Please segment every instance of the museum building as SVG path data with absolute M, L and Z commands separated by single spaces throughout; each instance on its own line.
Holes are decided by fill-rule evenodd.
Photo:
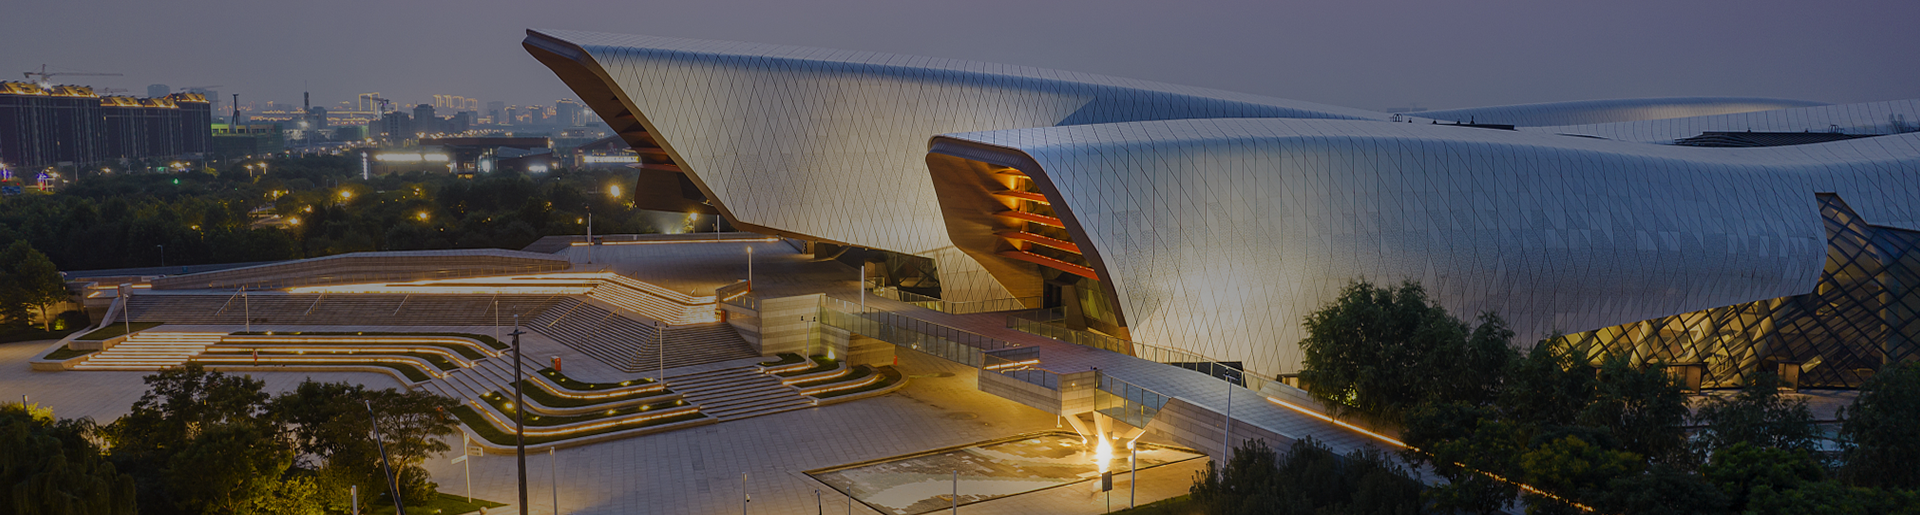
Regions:
M 744 230 L 877 251 L 933 280 L 916 287 L 953 302 L 1014 299 L 1055 324 L 1196 354 L 1271 376 L 1298 372 L 1302 319 L 1352 281 L 1416 281 L 1457 317 L 1497 312 L 1526 343 L 1561 335 L 1596 359 L 1612 353 L 1670 367 L 1695 387 L 1731 387 L 1758 372 L 1781 372 L 1801 386 L 1853 387 L 1889 363 L 1920 359 L 1914 313 L 1920 309 L 1920 131 L 1920 99 L 1843 105 L 1790 100 L 1710 97 L 1567 102 L 1397 114 L 1074 72 L 936 58 L 748 43 L 531 29 L 523 45 L 592 107 L 638 155 L 639 184 L 678 184 L 659 205 L 704 205 Z M 891 265 L 873 279 L 898 282 Z

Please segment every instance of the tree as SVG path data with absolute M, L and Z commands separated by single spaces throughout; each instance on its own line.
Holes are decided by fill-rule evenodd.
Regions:
M 1758 447 L 1792 450 L 1813 450 L 1819 437 L 1818 429 L 1804 399 L 1789 399 L 1780 395 L 1780 379 L 1772 374 L 1760 374 L 1733 396 L 1716 399 L 1703 404 L 1692 417 L 1694 424 L 1704 427 L 1695 435 L 1694 442 L 1697 455 L 1704 456 L 1742 442 Z
M 134 479 L 130 476 L 119 472 L 85 436 L 92 424 L 84 420 L 54 420 L 50 411 L 16 403 L 0 404 L 0 505 L 6 512 L 24 515 L 58 515 L 71 514 L 132 515 L 137 512 Z
M 16 240 L 0 252 L 0 317 L 17 322 L 24 322 L 26 318 L 26 307 L 37 308 L 43 320 L 43 330 L 51 330 L 51 306 L 69 298 L 63 279 L 54 265 L 46 256 L 31 246 L 24 240 Z
M 454 400 L 424 391 L 399 392 L 393 389 L 372 390 L 358 384 L 305 382 L 272 400 L 269 410 L 273 419 L 286 428 L 302 460 L 317 471 L 315 481 L 323 489 L 320 496 L 333 506 L 346 506 L 347 500 L 339 493 L 356 484 L 365 492 L 387 492 L 385 475 L 379 463 L 380 453 L 375 443 L 368 438 L 372 431 L 366 401 L 379 417 L 381 435 L 396 475 L 403 479 L 404 499 L 422 499 L 436 488 L 419 465 L 451 448 L 441 438 L 457 431 L 456 421 L 448 413 L 458 405 Z M 373 505 L 378 496 L 363 496 L 363 509 Z
M 1367 514 L 1394 515 L 1418 513 L 1422 504 L 1420 483 L 1408 477 L 1406 470 L 1391 460 L 1390 455 L 1373 448 L 1363 448 L 1341 457 L 1309 437 L 1294 442 L 1284 455 L 1279 455 L 1259 440 L 1246 440 L 1223 468 L 1209 462 L 1208 470 L 1197 475 L 1190 491 L 1197 506 L 1206 514 Z
M 1421 285 L 1410 281 L 1391 288 L 1380 288 L 1361 280 L 1348 284 L 1333 302 L 1308 315 L 1303 322 L 1307 335 L 1299 344 L 1305 356 L 1301 378 L 1309 393 L 1335 407 L 1397 421 L 1418 404 L 1427 400 L 1483 402 L 1496 391 L 1501 370 L 1513 359 L 1509 341 L 1513 334 L 1496 315 L 1482 314 L 1478 328 L 1472 329 L 1430 301 Z
M 1913 489 L 1920 488 L 1920 444 L 1920 363 L 1908 362 L 1885 368 L 1861 386 L 1858 396 L 1839 413 L 1842 423 L 1839 439 L 1843 448 L 1844 463 L 1839 474 L 1846 483 L 1856 486 Z
M 1575 419 L 1580 425 L 1606 429 L 1619 443 L 1621 450 L 1640 455 L 1656 462 L 1673 463 L 1687 463 L 1685 430 L 1682 426 L 1688 414 L 1685 395 L 1673 381 L 1658 366 L 1637 366 L 1630 364 L 1624 356 L 1613 356 L 1604 361 L 1599 371 L 1592 398 Z
M 252 513 L 254 506 L 271 499 L 292 460 L 292 449 L 266 426 L 257 424 L 224 424 L 209 428 L 169 458 L 166 472 L 167 482 L 182 509 L 205 514 L 235 514 Z
M 103 429 L 103 436 L 112 446 L 114 463 L 135 477 L 141 506 L 151 513 L 166 513 L 168 509 L 188 510 L 205 504 L 207 491 L 177 489 L 176 485 L 195 481 L 196 470 L 176 464 L 175 457 L 190 450 L 197 456 L 220 455 L 228 447 L 244 443 L 246 449 L 254 449 L 253 440 L 240 439 L 250 429 L 272 435 L 272 426 L 257 417 L 269 396 L 263 392 L 264 382 L 246 377 L 207 371 L 199 364 L 187 364 L 144 377 L 149 390 L 135 403 L 131 412 Z M 221 434 L 220 439 L 208 440 L 202 438 L 211 433 Z M 270 477 L 278 478 L 281 471 L 274 471 Z

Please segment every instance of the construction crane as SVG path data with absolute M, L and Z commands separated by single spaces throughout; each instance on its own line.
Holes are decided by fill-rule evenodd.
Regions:
M 388 109 L 391 100 L 376 96 L 366 98 L 371 101 L 378 102 L 379 106 L 377 113 L 384 114 Z
M 47 72 L 47 65 L 43 64 L 38 71 L 30 71 L 24 72 L 25 79 L 32 80 L 37 76 L 39 78 L 38 82 L 43 88 L 51 86 L 50 79 L 55 76 L 123 76 L 119 73 L 93 73 L 71 72 Z

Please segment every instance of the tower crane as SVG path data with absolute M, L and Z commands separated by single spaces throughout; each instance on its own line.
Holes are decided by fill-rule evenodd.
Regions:
M 23 73 L 26 79 L 31 80 L 35 77 L 39 77 L 38 83 L 44 88 L 51 86 L 50 79 L 55 76 L 123 76 L 119 73 L 93 73 L 71 72 L 47 72 L 47 65 L 43 64 L 38 71 L 28 71 Z

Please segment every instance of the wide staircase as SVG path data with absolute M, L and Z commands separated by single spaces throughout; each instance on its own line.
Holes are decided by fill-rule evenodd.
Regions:
M 731 325 L 717 322 L 709 324 L 668 328 L 665 335 L 667 367 L 686 366 L 754 357 L 759 356 Z M 648 363 L 643 357 L 641 363 Z
M 660 323 L 622 310 L 611 310 L 595 303 L 566 297 L 531 321 L 528 328 L 625 372 L 636 372 L 696 365 L 754 357 L 758 355 L 736 330 L 724 323 L 713 323 L 691 326 L 666 327 L 663 337 L 656 326 Z M 664 357 L 660 349 L 663 338 L 665 345 Z
M 231 294 L 135 294 L 129 298 L 128 311 L 133 321 L 165 322 L 178 324 L 243 325 L 250 319 L 256 324 L 320 325 L 445 326 L 482 326 L 511 323 L 513 314 L 522 314 L 522 320 L 540 315 L 560 297 L 550 295 L 344 294 L 273 294 L 240 295 Z
M 138 332 L 108 349 L 98 353 L 73 367 L 78 370 L 125 371 L 151 371 L 177 366 L 203 353 L 209 346 L 219 343 L 226 333 L 201 332 Z
M 727 421 L 806 408 L 814 405 L 811 398 L 803 396 L 795 389 L 784 384 L 776 377 L 761 373 L 755 366 L 742 366 L 666 377 L 668 388 L 682 394 L 686 400 L 699 406 L 702 412 L 721 421 Z

